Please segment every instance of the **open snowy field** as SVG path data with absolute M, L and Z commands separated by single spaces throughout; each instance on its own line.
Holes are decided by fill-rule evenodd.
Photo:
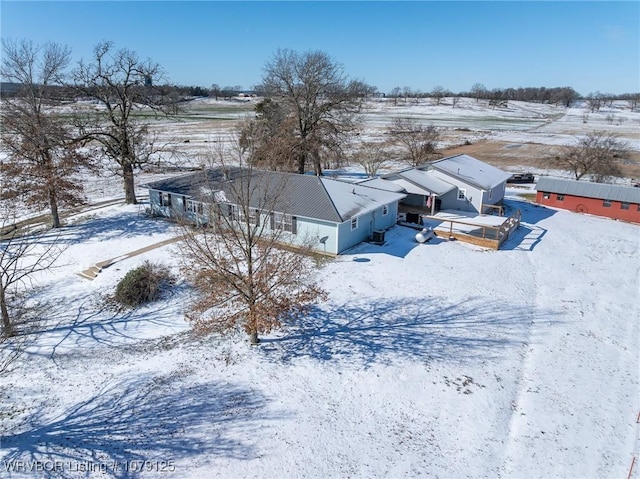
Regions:
M 362 111 L 362 132 L 356 139 L 378 141 L 386 139 L 385 130 L 395 117 L 410 118 L 427 125 L 432 124 L 439 128 L 442 136 L 439 145 L 444 155 L 466 153 L 493 164 L 516 171 L 538 168 L 545 170 L 552 168 L 550 161 L 562 146 L 575 144 L 576 137 L 595 130 L 602 130 L 614 133 L 635 152 L 626 168 L 627 177 L 640 177 L 640 111 L 631 111 L 626 101 L 615 101 L 610 105 L 603 106 L 598 112 L 590 112 L 584 101 L 576 101 L 571 108 L 546 104 L 510 101 L 507 107 L 495 108 L 489 106 L 486 100 L 477 101 L 471 98 L 460 98 L 454 108 L 452 98 L 444 98 L 438 106 L 433 99 L 399 99 L 397 103 L 392 99 L 368 99 Z M 218 143 L 229 141 L 239 120 L 254 116 L 254 106 L 261 98 L 244 98 L 240 101 L 217 100 L 204 98 L 187 102 L 179 116 L 151 121 L 151 128 L 158 136 L 159 143 L 170 145 L 175 153 L 174 162 L 183 165 L 198 165 L 215 151 Z
M 506 207 L 522 209 L 523 225 L 499 252 L 438 238 L 422 245 L 413 240 L 416 231 L 398 226 L 388 232 L 385 246 L 362 245 L 318 267 L 318 281 L 330 294 L 327 302 L 316 307 L 308 317 L 265 338 L 259 347 L 250 347 L 243 336 L 193 338 L 182 315 L 191 293 L 180 281 L 164 300 L 133 311 L 115 312 L 104 301 L 124 274 L 148 258 L 179 270 L 178 245 L 171 245 L 119 262 L 88 282 L 74 274 L 92 264 L 172 237 L 176 232 L 170 223 L 145 218 L 137 207 L 110 206 L 71 218 L 62 235 L 67 247 L 56 268 L 38 279 L 31 301 L 40 313 L 44 332 L 33 337 L 26 352 L 2 382 L 0 408 L 0 476 L 14 478 L 38 477 L 315 478 L 352 477 L 566 477 L 581 478 L 626 477 L 640 445 L 637 420 L 640 409 L 640 228 L 636 225 L 537 207 L 511 195 Z

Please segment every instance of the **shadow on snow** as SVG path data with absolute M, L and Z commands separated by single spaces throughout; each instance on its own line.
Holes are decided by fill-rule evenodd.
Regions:
M 256 446 L 250 439 L 272 417 L 265 413 L 266 400 L 259 392 L 224 382 L 212 384 L 184 384 L 175 376 L 130 380 L 108 385 L 88 400 L 82 401 L 53 418 L 48 418 L 45 413 L 49 409 L 45 402 L 27 420 L 28 427 L 22 431 L 3 435 L 2 440 L 3 465 L 23 461 L 59 461 L 65 470 L 49 471 L 47 477 L 66 477 L 77 468 L 89 464 L 105 465 L 107 468 L 100 477 L 126 478 L 138 476 L 140 471 L 126 471 L 125 463 L 133 461 L 148 461 L 153 464 L 157 461 L 176 461 L 191 457 L 224 457 L 240 459 L 253 459 L 258 452 Z
M 354 360 L 367 366 L 379 362 L 391 362 L 397 358 L 450 361 L 481 361 L 501 357 L 506 348 L 519 347 L 530 341 L 530 323 L 541 320 L 550 321 L 557 315 L 549 311 L 534 311 L 530 307 L 479 298 L 472 298 L 457 304 L 449 304 L 437 298 L 401 298 L 364 301 L 333 307 L 316 307 L 305 319 L 289 328 L 282 337 L 263 340 L 267 354 L 281 354 L 285 360 L 302 356 L 311 357 L 318 360 L 332 360 L 343 358 Z
M 37 336 L 34 342 L 35 347 L 27 349 L 28 354 L 45 356 L 53 358 L 57 355 L 69 353 L 76 354 L 84 348 L 100 345 L 118 347 L 127 341 L 135 341 L 177 332 L 187 328 L 186 323 L 176 322 L 176 318 L 182 317 L 183 303 L 189 293 L 189 289 L 184 283 L 167 288 L 164 294 L 164 298 L 155 302 L 132 309 L 117 309 L 104 303 L 102 299 L 90 293 L 78 301 L 79 305 L 72 311 L 64 305 L 48 305 L 46 323 L 30 331 Z
M 137 238 L 143 235 L 167 234 L 173 225 L 165 221 L 147 217 L 135 212 L 123 211 L 106 217 L 94 217 L 90 216 L 84 217 L 73 223 L 56 230 L 51 230 L 37 241 L 45 244 L 54 241 L 66 245 L 78 244 L 88 241 L 104 241 L 116 239 L 126 240 L 132 238 Z

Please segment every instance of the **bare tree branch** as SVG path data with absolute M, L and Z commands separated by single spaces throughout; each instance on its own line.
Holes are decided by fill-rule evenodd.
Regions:
M 570 171 L 578 181 L 589 174 L 595 182 L 604 182 L 609 178 L 622 176 L 620 165 L 622 161 L 628 158 L 629 149 L 626 143 L 620 140 L 615 134 L 603 131 L 595 131 L 577 139 L 576 144 L 571 146 L 565 147 L 560 156 L 556 157 L 556 161 L 559 166 Z
M 277 205 L 288 203 L 286 176 L 269 172 L 255 170 L 245 159 L 241 147 L 236 150 L 239 166 L 229 167 L 222 145 L 217 156 L 211 159 L 210 169 L 205 170 L 201 188 L 202 202 L 207 205 L 199 228 L 195 229 L 185 223 L 182 245 L 184 272 L 200 293 L 187 317 L 203 332 L 223 331 L 240 327 L 249 335 L 252 344 L 259 342 L 258 335 L 281 325 L 284 320 L 294 318 L 303 313 L 310 304 L 323 297 L 324 293 L 311 280 L 313 261 L 308 255 L 309 247 L 292 247 L 291 234 L 295 232 L 291 217 L 280 211 Z
M 167 114 L 174 113 L 175 102 L 163 94 L 164 90 L 154 87 L 154 83 L 159 81 L 164 77 L 160 65 L 149 60 L 142 61 L 136 53 L 127 49 L 114 50 L 113 43 L 103 42 L 95 46 L 93 60 L 87 64 L 82 60 L 72 74 L 74 83 L 73 87 L 82 97 L 96 100 L 102 107 L 94 116 L 77 117 L 76 125 L 85 136 L 92 139 L 100 145 L 103 154 L 117 165 L 117 173 L 123 178 L 126 203 L 136 204 L 134 177 L 134 171 L 151 162 L 157 150 L 150 138 L 147 124 L 136 119 L 135 114 L 143 110 L 149 111 L 155 114 Z
M 404 150 L 406 161 L 412 166 L 417 166 L 429 160 L 437 151 L 437 142 L 440 137 L 440 131 L 433 125 L 426 126 L 411 118 L 395 118 L 392 124 L 388 129 L 388 133 L 393 143 Z
M 0 181 L 4 185 L 0 194 L 0 199 L 14 199 L 23 201 L 27 207 L 50 209 L 52 227 L 60 228 L 59 206 L 75 206 L 84 202 L 82 182 L 77 176 L 80 170 L 93 167 L 92 161 L 81 149 L 80 140 L 54 108 L 60 103 L 53 95 L 53 86 L 61 84 L 64 71 L 70 60 L 70 49 L 53 43 L 37 46 L 26 40 L 19 42 L 2 40 L 3 57 L 1 68 L 2 76 L 20 85 L 17 95 L 3 100 L 0 115 L 2 122 L 0 149 L 6 154 L 6 160 L 0 163 Z
M 279 134 L 287 138 L 294 152 L 296 162 L 295 167 L 298 173 L 304 173 L 311 162 L 316 174 L 322 175 L 323 151 L 334 151 L 343 143 L 339 140 L 352 131 L 363 99 L 370 90 L 363 82 L 348 79 L 343 73 L 342 66 L 333 61 L 326 53 L 319 51 L 310 51 L 302 54 L 289 50 L 279 50 L 274 57 L 265 66 L 265 73 L 261 87 L 271 101 L 282 105 L 281 121 L 277 121 Z M 268 115 L 276 110 L 272 109 L 264 112 L 268 120 L 273 120 Z

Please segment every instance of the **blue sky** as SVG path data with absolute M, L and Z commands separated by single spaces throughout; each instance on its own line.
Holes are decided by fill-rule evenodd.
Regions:
M 640 1 L 575 2 L 487 2 L 483 1 L 413 2 L 232 2 L 110 1 L 40 2 L 1 0 L 1 37 L 16 39 L 28 38 L 37 43 L 52 41 L 71 46 L 74 60 L 90 58 L 93 46 L 101 40 L 112 40 L 117 47 L 126 47 L 161 64 L 171 82 L 184 85 L 240 85 L 247 90 L 261 81 L 263 65 L 279 48 L 325 51 L 341 64 L 348 76 L 363 80 L 386 93 L 396 86 L 429 91 L 437 84 L 455 92 L 467 90 L 478 81 L 490 89 L 497 88 L 535 86 L 571 86 L 584 95 L 595 91 L 619 93 L 640 91 Z

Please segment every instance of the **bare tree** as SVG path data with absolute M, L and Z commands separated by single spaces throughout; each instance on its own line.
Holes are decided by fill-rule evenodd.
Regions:
M 325 52 L 313 51 L 302 53 L 286 50 L 279 50 L 271 60 L 265 64 L 262 88 L 272 101 L 282 103 L 286 110 L 288 118 L 294 119 L 292 133 L 296 141 L 295 151 L 297 158 L 297 173 L 304 173 L 309 163 L 313 163 L 315 174 L 322 175 L 322 149 L 341 145 L 339 138 L 347 134 L 355 127 L 355 121 L 365 94 L 362 90 L 362 82 L 348 79 L 344 74 L 342 66 L 331 59 Z
M 388 129 L 388 133 L 393 143 L 403 149 L 406 155 L 407 162 L 413 166 L 419 165 L 429 160 L 437 151 L 437 143 L 440 137 L 440 131 L 432 124 L 426 126 L 411 118 L 394 118 L 392 125 Z
M 604 103 L 605 99 L 604 95 L 598 91 L 594 93 L 589 93 L 586 98 L 586 104 L 589 109 L 592 113 L 597 112 L 601 109 Z
M 397 106 L 398 102 L 398 98 L 401 96 L 401 92 L 402 92 L 401 88 L 396 86 L 391 90 L 389 94 L 394 100 L 394 106 Z
M 384 164 L 388 162 L 389 156 L 386 144 L 379 142 L 361 142 L 352 157 L 354 162 L 361 166 L 364 170 L 366 175 L 371 178 L 375 177 L 378 171 Z
M 481 83 L 475 83 L 471 88 L 471 92 L 475 97 L 477 103 L 481 97 L 482 98 L 486 95 L 488 91 L 486 87 Z
M 2 324 L 2 335 L 6 338 L 16 335 L 15 318 L 17 313 L 14 309 L 15 299 L 20 292 L 30 284 L 30 280 L 35 274 L 46 270 L 51 267 L 62 251 L 55 238 L 48 238 L 43 242 L 43 233 L 35 233 L 25 234 L 15 227 L 15 215 L 9 213 L 3 205 L 0 223 L 0 316 Z
M 558 165 L 570 171 L 577 181 L 589 174 L 595 182 L 604 182 L 609 178 L 622 176 L 620 165 L 622 161 L 628 158 L 629 150 L 627 144 L 620 140 L 615 134 L 602 131 L 595 131 L 577 139 L 576 145 L 565 147 L 562 154 L 556 158 Z
M 209 169 L 205 171 L 202 187 L 205 219 L 202 227 L 195 229 L 185 226 L 182 247 L 185 274 L 200 293 L 187 316 L 202 332 L 231 330 L 241 327 L 249 336 L 251 344 L 259 343 L 259 334 L 267 333 L 284 321 L 300 315 L 325 294 L 312 282 L 313 262 L 307 254 L 308 248 L 298 243 L 293 249 L 291 239 L 296 230 L 295 219 L 285 213 L 281 206 L 289 204 L 287 175 L 254 170 L 241 151 L 237 154 L 239 166 L 228 167 L 221 149 Z
M 59 212 L 60 206 L 74 206 L 84 202 L 82 183 L 77 177 L 77 173 L 92 165 L 87 155 L 82 153 L 80 140 L 70 127 L 60 112 L 56 112 L 55 107 L 61 103 L 56 95 L 63 80 L 64 71 L 70 62 L 70 49 L 52 42 L 38 47 L 28 40 L 17 42 L 2 39 L 3 58 L 0 71 L 3 78 L 19 85 L 16 96 L 5 98 L 0 113 L 2 124 L 0 148 L 6 155 L 6 159 L 0 162 L 0 179 L 3 183 L 1 199 L 19 199 L 27 206 L 38 210 L 49 208 L 52 228 L 61 227 Z
M 435 85 L 437 86 L 434 86 L 430 94 L 432 98 L 436 99 L 436 105 L 440 105 L 445 93 L 445 88 L 439 85 Z
M 257 104 L 255 108 L 256 115 L 255 119 L 245 119 L 238 124 L 239 145 L 243 150 L 252 166 L 275 171 L 294 171 L 298 158 L 296 153 L 298 142 L 295 136 L 291 133 L 295 128 L 295 118 L 288 113 L 288 109 L 281 103 L 275 102 L 269 98 L 265 99 Z
M 123 178 L 126 202 L 130 204 L 137 203 L 135 192 L 134 171 L 152 162 L 159 147 L 150 136 L 147 125 L 135 116 L 137 112 L 144 110 L 157 114 L 165 114 L 174 111 L 174 99 L 165 97 L 163 90 L 153 86 L 162 79 L 163 73 L 160 65 L 149 60 L 142 61 L 136 53 L 127 49 L 114 50 L 112 42 L 102 42 L 95 47 L 92 60 L 87 63 L 82 60 L 72 74 L 76 91 L 84 97 L 97 101 L 103 108 L 97 112 L 97 116 L 90 121 L 85 117 L 81 118 L 77 125 L 86 136 L 98 142 L 104 155 L 116 165 L 115 172 Z
M 408 99 L 413 93 L 411 87 L 407 86 L 404 86 L 402 89 L 402 93 L 404 97 L 404 103 L 406 104 L 408 103 Z
M 210 96 L 213 96 L 215 99 L 217 101 L 221 95 L 221 89 L 219 85 L 214 83 L 214 84 L 211 85 L 210 90 Z
M 627 97 L 627 102 L 629 107 L 631 111 L 635 111 L 637 110 L 640 103 L 640 93 L 636 93 L 634 94 L 630 94 L 626 95 Z

